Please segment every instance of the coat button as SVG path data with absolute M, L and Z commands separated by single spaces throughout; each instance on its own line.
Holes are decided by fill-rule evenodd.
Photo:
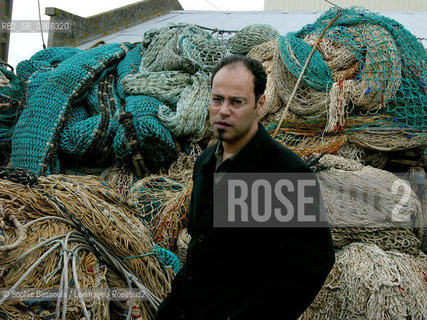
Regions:
M 187 276 L 187 279 L 191 281 L 193 278 L 193 273 L 190 271 Z
M 202 243 L 205 239 L 207 237 L 203 234 L 200 234 L 197 239 L 198 241 L 198 242 Z
M 180 313 L 179 314 L 178 319 L 186 319 L 186 311 L 185 309 L 181 309 Z

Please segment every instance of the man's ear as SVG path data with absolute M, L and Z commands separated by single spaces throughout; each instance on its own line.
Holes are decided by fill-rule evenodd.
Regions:
M 260 115 L 264 109 L 266 100 L 266 95 L 264 94 L 258 98 L 257 105 L 257 115 Z

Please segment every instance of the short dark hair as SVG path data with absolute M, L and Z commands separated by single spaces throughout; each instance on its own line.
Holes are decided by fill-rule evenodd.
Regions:
M 241 63 L 249 69 L 254 77 L 254 91 L 256 100 L 263 94 L 266 88 L 267 79 L 267 75 L 261 63 L 256 60 L 243 55 L 233 54 L 235 55 L 230 55 L 223 58 L 215 67 L 212 74 L 211 81 L 211 87 L 213 82 L 214 77 L 219 70 L 228 65 L 236 64 Z

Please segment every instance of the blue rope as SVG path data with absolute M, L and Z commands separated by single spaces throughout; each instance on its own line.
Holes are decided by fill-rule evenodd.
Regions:
M 162 248 L 157 245 L 155 245 L 153 251 L 149 253 L 135 256 L 124 257 L 123 259 L 126 260 L 130 259 L 143 257 L 151 255 L 155 255 L 156 258 L 161 262 L 167 266 L 172 268 L 173 271 L 175 275 L 179 272 L 180 262 L 176 255 L 170 251 L 166 249 Z

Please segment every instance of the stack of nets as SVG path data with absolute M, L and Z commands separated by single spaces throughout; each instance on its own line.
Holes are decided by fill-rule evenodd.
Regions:
M 110 44 L 83 51 L 74 54 L 56 67 L 43 72 L 36 72 L 31 75 L 30 80 L 33 84 L 27 87 L 26 107 L 22 113 L 14 130 L 12 141 L 12 166 L 28 169 L 40 175 L 52 173 L 59 171 L 58 149 L 59 139 L 70 109 L 70 104 L 82 96 L 95 79 L 101 78 L 108 71 L 108 67 L 123 58 L 128 49 L 122 44 Z M 99 126 L 106 126 L 105 116 L 101 116 L 97 122 L 97 129 L 100 133 Z M 83 129 L 88 127 L 83 123 Z M 90 130 L 86 135 L 91 136 Z
M 172 24 L 167 27 L 151 30 L 144 35 L 143 43 L 144 51 L 138 73 L 128 75 L 120 82 L 126 95 L 146 95 L 155 97 L 165 104 L 159 108 L 158 116 L 162 124 L 170 131 L 174 138 L 198 139 L 204 132 L 209 102 L 209 73 L 220 59 L 230 53 L 222 40 L 213 36 L 201 28 L 193 25 L 180 25 Z
M 354 242 L 360 242 L 379 245 L 383 250 L 397 250 L 411 254 L 417 254 L 419 245 L 422 238 L 422 228 L 424 220 L 423 212 L 420 201 L 408 182 L 389 172 L 368 166 L 364 166 L 358 162 L 331 155 L 326 155 L 320 159 L 318 166 L 325 169 L 317 173 L 321 188 L 326 211 L 331 228 L 334 244 L 338 249 Z
M 53 175 L 37 179 L 33 173 L 3 168 L 0 172 L 0 177 L 6 177 L 12 181 L 0 179 L 0 227 L 2 236 L 0 243 L 0 265 L 1 287 L 16 290 L 20 288 L 29 288 L 61 290 L 73 289 L 81 293 L 88 289 L 93 294 L 88 299 L 74 297 L 64 298 L 61 294 L 49 304 L 43 303 L 44 299 L 18 299 L 6 300 L 5 295 L 0 300 L 0 313 L 11 319 L 29 319 L 40 316 L 37 312 L 43 310 L 45 315 L 59 317 L 62 313 L 67 320 L 79 316 L 94 319 L 126 318 L 126 315 L 151 319 L 162 298 L 169 292 L 172 271 L 169 266 L 173 267 L 175 273 L 180 262 L 172 253 L 159 247 L 152 242 L 149 230 L 138 217 L 139 213 L 122 197 L 98 178 L 89 175 L 85 177 Z M 107 289 L 125 289 L 130 288 L 144 293 L 143 299 L 93 299 L 94 289 L 105 294 Z
M 325 132 L 336 132 L 345 125 L 346 119 L 350 114 L 370 117 L 374 114 L 383 114 L 388 120 L 386 126 L 381 122 L 371 122 L 355 127 L 350 131 L 358 131 L 370 126 L 399 128 L 403 127 L 414 132 L 405 140 L 411 144 L 423 144 L 422 135 L 426 128 L 426 98 L 427 56 L 424 48 L 420 41 L 400 24 L 393 20 L 376 14 L 364 9 L 355 7 L 346 9 L 331 8 L 316 21 L 297 32 L 279 37 L 275 50 L 273 72 L 278 93 L 285 104 L 290 103 L 287 110 L 305 119 L 314 119 L 327 118 Z M 303 67 L 315 43 L 317 47 L 304 72 Z M 329 27 L 320 39 L 320 34 L 337 14 L 339 18 Z M 301 80 L 293 100 L 289 100 L 300 75 Z M 411 139 L 418 134 L 421 138 Z
M 333 241 L 337 251 L 335 264 L 316 298 L 299 319 L 424 319 L 427 315 L 427 256 L 418 249 L 422 235 L 422 225 L 425 217 L 419 200 L 407 181 L 403 180 L 389 172 L 363 165 L 359 162 L 332 155 L 323 155 L 314 168 L 317 172 L 327 216 L 330 224 Z
M 310 306 L 299 319 L 301 320 L 367 319 L 427 319 L 427 287 L 426 283 L 427 267 L 427 256 L 421 252 L 416 257 L 396 251 L 385 251 L 374 244 L 353 243 L 336 254 L 336 262 L 320 292 Z
M 161 103 L 155 98 L 142 95 L 127 96 L 120 81 L 138 70 L 144 50 L 141 44 L 107 44 L 84 51 L 66 48 L 53 48 L 37 53 L 29 60 L 19 63 L 17 72 L 22 79 L 26 79 L 25 100 L 27 107 L 17 123 L 12 140 L 12 166 L 26 168 L 41 176 L 61 171 L 61 162 L 82 161 L 95 165 L 101 165 L 114 161 L 115 165 L 132 169 L 140 176 L 166 167 L 176 159 L 176 149 L 169 130 L 158 120 L 157 113 Z
M 141 177 L 150 171 L 155 172 L 160 169 L 168 166 L 176 157 L 176 149 L 169 130 L 158 121 L 157 113 L 162 103 L 152 92 L 147 95 L 140 94 L 134 95 L 129 95 L 124 89 L 123 83 L 124 79 L 130 76 L 138 70 L 141 63 L 141 56 L 145 54 L 141 43 L 134 47 L 117 66 L 117 71 L 119 75 L 117 86 L 117 90 L 118 94 L 122 100 L 120 108 L 116 112 L 116 118 L 119 122 L 113 145 L 115 159 L 118 166 L 132 168 L 138 177 Z

